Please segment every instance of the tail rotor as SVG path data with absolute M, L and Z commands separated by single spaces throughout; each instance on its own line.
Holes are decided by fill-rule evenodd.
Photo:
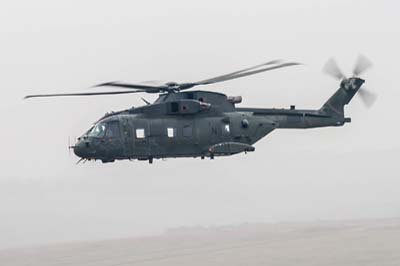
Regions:
M 350 78 L 346 78 L 346 77 L 338 66 L 334 58 L 329 59 L 323 68 L 323 72 L 336 79 L 342 82 L 344 86 L 353 84 L 352 83 L 351 79 L 358 78 L 362 74 L 372 67 L 372 62 L 366 57 L 360 54 L 353 69 L 353 76 Z M 377 94 L 376 94 L 371 91 L 366 89 L 364 85 L 359 89 L 358 94 L 363 104 L 368 108 L 372 107 L 377 98 Z

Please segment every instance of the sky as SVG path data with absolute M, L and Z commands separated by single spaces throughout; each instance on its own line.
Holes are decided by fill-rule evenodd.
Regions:
M 0 69 L 2 85 L 0 104 L 2 118 L 0 165 L 0 248 L 58 242 L 130 237 L 161 233 L 167 228 L 185 226 L 208 226 L 245 223 L 375 218 L 400 216 L 399 176 L 400 168 L 396 159 L 400 154 L 398 103 L 400 92 L 397 84 L 400 37 L 399 2 L 394 0 L 374 1 L 315 0 L 293 1 L 179 1 L 60 1 L 38 0 L 34 1 L 4 1 L 0 13 Z M 201 88 L 244 97 L 241 107 L 287 107 L 293 103 L 299 108 L 319 108 L 338 87 L 338 82 L 322 73 L 323 64 L 333 55 L 346 74 L 350 75 L 355 60 L 359 54 L 365 54 L 375 66 L 363 75 L 367 88 L 379 95 L 374 107 L 367 110 L 357 96 L 346 109 L 346 114 L 353 122 L 342 127 L 305 130 L 276 130 L 256 144 L 256 153 L 212 160 L 170 159 L 153 163 L 120 161 L 113 164 L 90 163 L 75 165 L 77 158 L 67 150 L 68 140 L 80 136 L 104 113 L 144 104 L 138 95 L 108 96 L 22 100 L 26 94 L 89 91 L 91 85 L 114 80 L 137 82 L 152 80 L 187 82 L 200 80 L 275 59 L 302 62 L 302 66 L 278 70 Z M 156 95 L 143 95 L 148 100 L 155 100 Z

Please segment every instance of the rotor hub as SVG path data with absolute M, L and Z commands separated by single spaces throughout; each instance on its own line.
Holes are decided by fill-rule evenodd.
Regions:
M 170 81 L 171 82 L 167 82 L 165 85 L 169 88 L 167 89 L 174 90 L 179 90 L 180 86 L 181 85 L 176 82 Z
M 350 77 L 352 78 L 343 79 L 341 83 L 341 87 L 345 89 L 346 90 L 358 90 L 365 81 L 365 80 L 362 79 L 357 77 Z

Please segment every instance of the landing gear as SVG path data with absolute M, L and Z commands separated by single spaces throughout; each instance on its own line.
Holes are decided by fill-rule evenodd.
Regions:
M 153 162 L 153 157 L 149 157 L 148 161 L 149 159 L 149 164 L 152 164 Z
M 211 154 L 210 157 L 211 160 L 215 159 L 214 158 L 214 154 Z

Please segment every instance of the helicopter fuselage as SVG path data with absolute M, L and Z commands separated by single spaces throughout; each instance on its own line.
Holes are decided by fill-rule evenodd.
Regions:
M 330 126 L 340 126 L 350 121 L 342 116 L 319 110 L 296 110 L 292 105 L 290 109 L 249 108 L 238 108 L 234 105 L 240 102 L 241 97 L 228 97 L 224 94 L 204 91 L 185 92 L 161 94 L 159 98 L 152 104 L 113 113 L 107 114 L 102 118 L 86 133 L 79 140 L 76 144 L 74 150 L 79 157 L 90 160 L 100 160 L 104 162 L 112 162 L 116 160 L 130 159 L 147 160 L 151 162 L 155 159 L 181 157 L 202 157 L 226 156 L 244 152 L 250 152 L 255 150 L 253 144 L 277 128 L 306 128 Z

